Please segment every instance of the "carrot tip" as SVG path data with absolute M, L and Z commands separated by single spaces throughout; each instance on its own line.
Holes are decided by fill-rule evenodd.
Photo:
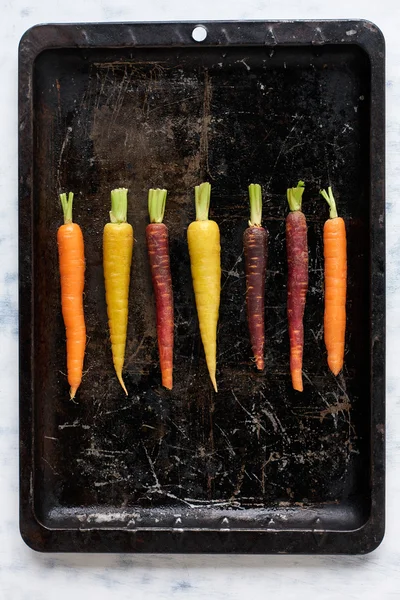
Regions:
M 329 367 L 332 373 L 336 376 L 339 374 L 342 369 L 342 366 L 336 367 L 332 367 L 334 366 L 329 365 Z
M 162 382 L 162 386 L 169 390 L 172 390 L 173 386 L 172 383 L 172 379 L 168 378 L 169 379 L 163 379 Z
M 296 374 L 293 376 L 292 374 L 292 386 L 294 390 L 301 392 L 303 392 L 303 383 L 302 379 L 301 374 Z
M 128 392 L 125 385 L 121 374 L 117 373 L 117 377 L 126 395 L 128 396 Z
M 171 390 L 173 386 L 173 372 L 172 368 L 168 367 L 161 370 L 161 380 L 162 386 L 166 388 L 167 389 Z
M 293 389 L 300 392 L 303 392 L 303 385 L 301 384 L 293 384 Z
M 256 361 L 256 366 L 259 371 L 260 371 L 264 370 L 265 365 L 264 363 L 264 359 L 262 358 L 257 358 Z
M 218 390 L 215 376 L 211 376 L 210 374 L 210 378 L 214 388 L 214 389 L 217 394 Z
M 70 390 L 70 400 L 75 401 L 76 391 L 77 393 L 77 388 L 75 387 L 71 387 Z

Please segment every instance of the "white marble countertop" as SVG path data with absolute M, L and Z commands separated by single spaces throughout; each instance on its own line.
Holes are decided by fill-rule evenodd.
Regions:
M 394 0 L 367 3 L 363 0 L 337 0 L 331 3 L 319 3 L 312 0 L 261 0 L 242 2 L 234 0 L 205 0 L 201 3 L 192 3 L 181 0 L 151 0 L 141 3 L 130 0 L 41 0 L 3 0 L 0 4 L 0 63 L 2 86 L 0 97 L 0 197 L 0 325 L 1 329 L 0 358 L 0 600 L 38 600 L 86 598 L 88 594 L 97 599 L 183 598 L 190 600 L 227 598 L 241 600 L 249 594 L 255 599 L 267 597 L 299 600 L 314 597 L 335 600 L 341 596 L 347 599 L 400 598 L 400 515 L 398 511 L 400 483 L 396 468 L 400 468 L 400 372 L 398 366 L 398 341 L 400 334 L 400 205 L 398 199 L 400 174 L 400 4 Z M 387 339 L 387 534 L 381 546 L 370 555 L 349 557 L 241 556 L 41 555 L 30 550 L 20 538 L 18 526 L 18 452 L 17 207 L 17 46 L 22 33 L 35 23 L 45 22 L 234 19 L 254 19 L 298 18 L 364 18 L 374 21 L 385 33 L 387 48 L 387 319 L 389 325 Z

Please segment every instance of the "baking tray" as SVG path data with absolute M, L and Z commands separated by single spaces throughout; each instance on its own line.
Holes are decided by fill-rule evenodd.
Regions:
M 369 552 L 379 544 L 384 532 L 384 331 L 385 306 L 384 197 L 384 38 L 375 25 L 365 21 L 289 22 L 205 22 L 207 37 L 201 44 L 191 38 L 195 23 L 146 23 L 47 25 L 31 28 L 21 39 L 19 54 L 19 135 L 20 427 L 20 498 L 22 538 L 34 549 L 44 551 L 125 552 L 350 553 Z M 194 216 L 193 187 L 204 179 L 212 183 L 211 216 L 220 224 L 222 245 L 222 292 L 218 339 L 218 395 L 213 393 L 206 370 L 195 311 L 186 240 L 186 228 Z M 56 232 L 62 217 L 58 199 L 59 190 L 75 191 L 74 217 L 84 231 L 87 262 L 85 300 L 88 339 L 84 378 L 76 404 L 69 401 L 65 369 L 65 336 L 60 309 Z M 113 371 L 109 346 L 102 270 L 101 233 L 108 216 L 110 189 L 117 186 L 129 187 L 129 215 L 135 234 L 125 375 L 129 396 L 125 399 Z M 305 315 L 304 394 L 292 391 L 289 374 L 286 314 L 285 191 L 300 179 L 306 180 L 304 207 L 309 226 L 310 282 Z M 171 393 L 160 386 L 153 298 L 144 237 L 147 220 L 147 188 L 165 185 L 169 192 L 165 222 L 169 228 L 175 303 L 175 385 Z M 323 337 L 323 263 L 322 228 L 328 212 L 317 191 L 332 183 L 348 233 L 348 286 L 346 354 L 343 374 L 335 379 L 327 369 Z M 241 240 L 248 216 L 247 185 L 257 181 L 263 186 L 264 222 L 270 233 L 266 297 L 266 372 L 257 373 L 251 360 L 244 306 L 245 286 Z

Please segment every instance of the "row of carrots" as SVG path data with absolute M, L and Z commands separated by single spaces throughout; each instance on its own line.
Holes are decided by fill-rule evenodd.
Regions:
M 217 393 L 216 371 L 217 335 L 221 287 L 220 234 L 218 224 L 208 218 L 211 189 L 209 182 L 195 187 L 196 220 L 189 225 L 187 235 L 193 285 L 200 330 L 209 375 L 214 388 Z M 122 375 L 124 362 L 128 316 L 128 300 L 132 254 L 134 240 L 132 227 L 127 221 L 127 189 L 119 188 L 111 192 L 110 222 L 105 225 L 103 235 L 103 263 L 107 310 L 113 362 L 117 378 L 127 395 Z M 83 300 L 85 263 L 83 235 L 79 226 L 72 219 L 73 193 L 60 195 L 64 216 L 64 222 L 57 234 L 61 283 L 61 300 L 67 340 L 67 370 L 71 399 L 74 399 L 82 378 L 86 339 Z M 163 222 L 167 193 L 165 189 L 150 189 L 148 194 L 149 224 L 146 229 L 146 238 L 156 306 L 158 347 L 163 387 L 172 390 L 173 382 L 174 310 L 169 250 L 168 229 Z M 343 367 L 346 319 L 346 282 L 347 276 L 346 231 L 343 219 L 338 216 L 334 197 L 330 187 L 320 192 L 329 205 L 330 215 L 324 226 L 324 276 L 325 292 L 324 337 L 327 350 L 328 365 L 336 376 Z M 286 241 L 288 266 L 287 311 L 290 346 L 290 369 L 293 389 L 303 391 L 302 368 L 304 337 L 303 320 L 308 284 L 308 251 L 306 218 L 301 209 L 304 184 L 301 180 L 297 186 L 286 191 L 290 211 L 286 219 Z M 250 221 L 243 237 L 246 275 L 246 300 L 250 342 L 257 370 L 264 370 L 265 323 L 264 318 L 265 279 L 267 266 L 268 231 L 262 225 L 262 198 L 260 185 L 252 183 L 249 187 L 250 207 Z

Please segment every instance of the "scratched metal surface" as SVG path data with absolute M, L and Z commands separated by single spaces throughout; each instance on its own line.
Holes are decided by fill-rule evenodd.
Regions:
M 354 528 L 364 523 L 369 510 L 369 448 L 368 315 L 369 63 L 358 47 L 310 47 L 244 48 L 76 50 L 49 50 L 41 54 L 35 62 L 34 81 L 35 146 L 34 229 L 35 511 L 46 526 L 92 527 L 177 525 L 184 516 L 185 526 L 210 526 L 224 519 L 228 527 L 304 527 L 308 522 L 338 529 Z M 218 341 L 218 394 L 214 394 L 207 375 L 194 304 L 186 239 L 186 227 L 194 217 L 193 186 L 206 179 L 212 183 L 211 217 L 220 225 L 222 252 L 222 289 Z M 109 191 L 118 185 L 129 188 L 128 216 L 135 233 L 125 374 L 129 397 L 124 396 L 114 375 L 109 346 L 102 269 L 101 236 L 109 211 Z M 75 191 L 74 218 L 83 228 L 86 257 L 85 311 L 88 337 L 84 378 L 75 404 L 69 401 L 65 369 L 65 342 L 58 281 L 56 232 L 62 217 L 57 194 L 61 191 Z M 323 265 L 322 226 L 329 213 L 317 190 L 332 183 L 340 214 L 345 218 L 348 237 L 348 321 L 344 372 L 336 380 L 328 371 L 323 340 Z M 304 208 L 309 232 L 310 282 L 305 315 L 304 394 L 295 393 L 290 386 L 286 313 L 285 190 L 301 179 L 305 180 Z M 174 388 L 171 393 L 160 386 L 153 298 L 146 252 L 147 188 L 164 185 L 169 191 L 165 221 L 169 228 L 175 304 L 175 345 Z M 248 216 L 247 185 L 258 181 L 263 187 L 264 224 L 269 230 L 269 260 L 266 284 L 266 370 L 257 374 L 251 360 L 245 313 L 245 287 L 242 239 Z

